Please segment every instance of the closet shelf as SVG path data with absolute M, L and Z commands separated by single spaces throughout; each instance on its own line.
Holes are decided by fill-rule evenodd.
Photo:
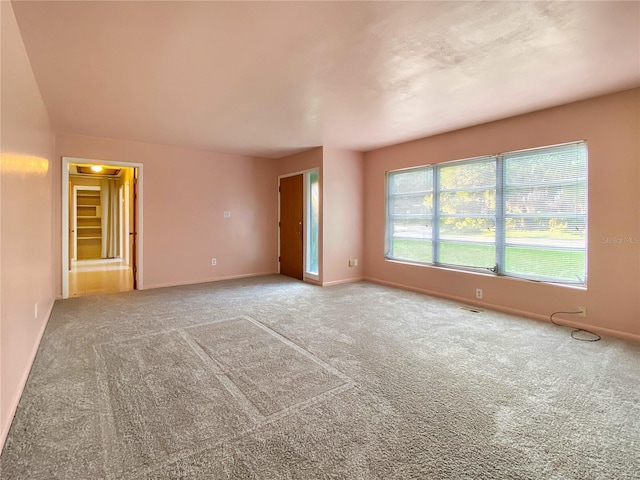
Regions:
M 99 258 L 102 235 L 101 215 L 102 211 L 100 190 L 82 190 L 78 189 L 76 199 L 76 234 L 78 248 L 76 254 L 76 258 L 83 259 Z

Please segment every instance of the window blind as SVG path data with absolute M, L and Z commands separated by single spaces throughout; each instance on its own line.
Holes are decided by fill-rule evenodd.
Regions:
M 585 141 L 565 144 L 402 170 L 387 172 L 387 212 L 386 257 L 411 262 L 490 270 L 496 274 L 513 276 L 536 280 L 587 285 L 587 147 Z
M 505 274 L 537 279 L 586 284 L 587 210 L 587 152 L 585 143 L 581 142 L 520 152 L 504 154 L 504 225 L 505 231 L 504 258 L 500 266 Z

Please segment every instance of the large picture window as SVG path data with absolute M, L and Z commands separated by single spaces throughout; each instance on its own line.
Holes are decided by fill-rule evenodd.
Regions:
M 587 217 L 587 150 L 584 142 L 560 145 L 389 172 L 387 178 L 387 239 L 386 257 L 394 260 L 456 267 L 463 269 L 484 269 L 499 275 L 507 275 L 535 280 L 586 285 Z

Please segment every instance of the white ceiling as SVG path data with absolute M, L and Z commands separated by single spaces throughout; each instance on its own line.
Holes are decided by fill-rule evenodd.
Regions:
M 56 132 L 130 140 L 273 157 L 320 145 L 363 151 L 640 85 L 640 2 L 626 2 L 98 2 L 12 2 L 37 81 Z

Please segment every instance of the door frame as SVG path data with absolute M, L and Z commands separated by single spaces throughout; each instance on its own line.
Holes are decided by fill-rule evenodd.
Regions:
M 104 160 L 74 157 L 62 157 L 62 247 L 62 298 L 67 299 L 69 295 L 69 238 L 69 164 L 96 164 L 137 169 L 137 195 L 134 199 L 135 222 L 134 229 L 137 235 L 135 243 L 135 252 L 131 252 L 136 256 L 136 269 L 134 283 L 135 289 L 143 290 L 143 235 L 143 163 L 138 163 Z
M 280 175 L 278 177 L 278 210 L 277 214 L 278 228 L 278 259 L 281 255 L 281 239 L 280 232 L 281 210 L 280 183 L 283 178 L 291 177 L 299 175 L 303 176 L 303 276 L 303 281 L 319 284 L 322 273 L 322 264 L 321 260 L 322 240 L 321 234 L 322 230 L 322 198 L 320 189 L 319 216 L 319 230 L 318 275 L 307 272 L 307 258 L 308 220 L 309 198 L 310 191 L 309 188 L 309 174 L 316 171 L 320 175 L 320 169 L 316 167 L 308 169 Z M 280 273 L 280 261 L 278 261 L 278 273 Z M 320 184 L 322 180 L 319 178 Z

